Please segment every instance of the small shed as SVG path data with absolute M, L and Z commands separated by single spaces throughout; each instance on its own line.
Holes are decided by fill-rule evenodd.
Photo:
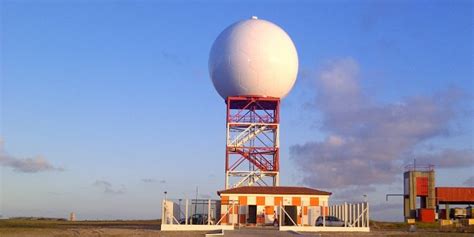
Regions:
M 221 224 L 234 224 L 259 225 L 270 225 L 274 224 L 281 206 L 290 218 L 283 220 L 283 224 L 290 225 L 294 222 L 299 225 L 314 225 L 318 216 L 323 215 L 322 211 L 325 211 L 324 215 L 327 215 L 327 209 L 329 200 L 330 192 L 304 187 L 278 186 L 243 186 L 220 191 L 217 192 L 221 199 Z

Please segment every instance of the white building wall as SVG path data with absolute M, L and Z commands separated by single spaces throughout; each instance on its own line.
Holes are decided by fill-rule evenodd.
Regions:
M 247 196 L 247 205 L 256 205 L 256 196 Z
M 228 195 L 224 194 L 220 196 L 228 196 L 230 202 L 235 201 L 237 205 L 240 196 L 246 196 L 246 205 L 242 204 L 238 209 L 238 214 L 229 215 L 227 224 L 233 223 L 232 221 L 238 222 L 239 215 L 246 215 L 244 219 L 247 220 L 248 216 L 248 205 L 256 205 L 257 203 L 257 197 L 265 197 L 264 205 L 257 205 L 257 218 L 263 218 L 266 225 L 267 224 L 272 224 L 274 220 L 274 213 L 265 213 L 265 206 L 273 206 L 273 210 L 278 212 L 279 204 L 275 202 L 275 197 L 281 197 L 283 202 L 283 206 L 293 206 L 293 197 L 300 197 L 301 203 L 297 207 L 297 218 L 294 222 L 298 222 L 298 217 L 301 217 L 301 225 L 314 225 L 316 220 L 321 214 L 322 206 L 328 206 L 329 195 L 290 195 L 246 194 L 232 194 Z M 311 203 L 310 198 L 318 198 L 318 202 L 319 206 L 310 206 Z M 228 205 L 222 205 L 222 215 L 228 210 Z M 307 212 L 305 213 L 304 211 L 306 206 Z

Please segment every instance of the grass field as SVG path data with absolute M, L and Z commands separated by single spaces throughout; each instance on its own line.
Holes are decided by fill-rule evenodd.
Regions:
M 421 222 L 415 224 L 417 231 L 415 232 L 426 233 L 442 233 L 448 234 L 464 233 L 469 235 L 467 236 L 474 236 L 474 226 L 467 227 L 457 226 L 440 226 L 440 224 L 436 222 L 434 223 L 419 223 Z M 371 221 L 370 226 L 371 230 L 376 231 L 407 231 L 410 227 L 410 225 L 404 222 L 387 222 Z
M 143 220 L 111 221 L 76 221 L 72 222 L 68 221 L 44 220 L 34 220 L 10 219 L 8 220 L 0 220 L 0 236 L 12 236 L 16 237 L 31 236 L 115 236 L 156 236 L 154 235 L 148 235 L 147 233 L 159 232 L 161 221 L 157 220 Z
M 105 236 L 109 237 L 136 236 L 204 236 L 206 232 L 160 232 L 160 220 L 93 221 L 73 221 L 75 222 L 56 220 L 36 220 L 14 219 L 8 219 L 6 220 L 0 220 L 0 236 L 4 237 L 47 236 Z M 417 228 L 416 232 L 408 232 L 409 225 L 405 223 L 371 221 L 371 233 L 323 233 L 305 234 L 299 236 L 332 236 L 336 235 L 343 236 L 474 236 L 474 226 L 468 228 L 462 227 L 440 227 L 438 223 L 416 223 Z M 281 233 L 272 228 L 267 228 L 256 227 L 252 228 L 246 228 L 226 233 L 226 236 L 292 236 L 297 233 Z
M 46 220 L 37 220 L 15 219 L 7 219 L 5 220 L 0 220 L 0 230 L 6 228 L 60 228 L 81 228 L 85 227 L 96 228 L 112 227 L 131 228 L 136 228 L 153 229 L 158 230 L 162 220 L 125 220 L 103 221 L 68 221 Z

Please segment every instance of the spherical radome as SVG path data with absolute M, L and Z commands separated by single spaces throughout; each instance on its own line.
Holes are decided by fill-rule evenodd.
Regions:
M 283 98 L 287 95 L 293 86 L 296 80 L 298 69 L 298 58 L 296 49 L 291 39 L 285 31 L 278 26 L 266 20 L 257 19 L 254 17 L 251 19 L 240 21 L 228 27 L 218 36 L 213 45 L 210 53 L 209 64 L 209 73 L 215 88 L 220 95 L 225 99 L 229 96 L 259 96 Z

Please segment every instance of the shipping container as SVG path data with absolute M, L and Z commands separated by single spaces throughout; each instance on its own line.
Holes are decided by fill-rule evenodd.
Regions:
M 436 190 L 436 196 L 438 200 L 436 201 L 441 202 L 455 202 L 474 203 L 474 188 L 466 187 L 437 187 Z
M 433 209 L 427 209 L 421 208 L 419 209 L 418 210 L 418 220 L 421 222 L 434 222 L 435 220 L 435 210 Z

